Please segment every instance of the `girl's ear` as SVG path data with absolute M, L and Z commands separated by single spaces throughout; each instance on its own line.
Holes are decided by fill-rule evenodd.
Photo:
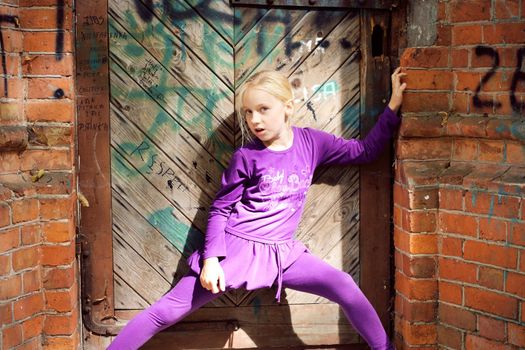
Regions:
M 284 103 L 285 107 L 285 114 L 287 117 L 291 117 L 293 115 L 294 111 L 294 106 L 293 99 L 290 99 Z

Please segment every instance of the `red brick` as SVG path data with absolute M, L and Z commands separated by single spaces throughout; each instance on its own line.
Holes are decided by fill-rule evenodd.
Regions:
M 407 269 L 404 269 L 405 273 L 408 277 L 427 278 L 431 278 L 435 277 L 436 269 L 436 261 L 434 257 L 407 257 L 407 265 L 408 263 Z
M 75 280 L 75 271 L 74 267 L 62 268 L 58 268 L 46 269 L 43 274 L 43 284 L 44 288 L 50 289 L 69 288 L 72 286 Z
M 46 315 L 46 318 L 44 322 L 44 332 L 49 335 L 71 335 L 76 330 L 77 326 L 77 317 L 76 312 L 73 312 L 72 315 Z
M 405 92 L 404 100 L 403 105 L 403 110 L 406 112 L 430 112 L 449 111 L 449 101 L 451 96 L 450 93 L 436 92 Z
M 36 32 L 25 32 L 23 38 L 24 48 L 24 52 L 35 53 L 40 53 L 42 52 L 51 53 L 59 52 L 57 53 L 72 52 L 72 40 L 71 33 L 66 31 L 61 33 L 63 40 L 63 45 L 59 51 L 57 51 L 56 41 L 57 33 L 55 32 L 49 32 L 40 31 Z
M 415 189 L 408 192 L 409 198 L 409 209 L 434 209 L 438 208 L 438 190 L 437 186 L 432 188 Z
M 478 72 L 464 71 L 458 71 L 453 73 L 457 76 L 455 77 L 456 85 L 456 91 L 475 91 L 481 82 L 482 73 Z
M 495 96 L 497 105 L 495 109 L 495 114 L 504 116 L 505 115 L 511 115 L 514 113 L 510 98 L 511 95 L 510 92 L 502 92 L 504 93 L 499 93 Z M 521 85 L 525 85 L 519 83 L 516 87 L 515 91 L 519 91 Z M 514 94 L 519 104 L 520 98 L 520 94 Z M 516 139 L 513 134 L 512 139 Z
M 439 247 L 439 253 L 444 256 L 462 257 L 462 248 L 463 240 L 458 238 L 453 237 L 449 237 L 440 235 L 438 239 L 439 239 L 438 243 Z
M 481 104 L 476 104 L 474 100 L 475 94 L 471 95 L 469 99 L 470 113 L 485 114 L 494 114 L 495 94 L 489 93 L 480 92 L 477 96 Z
M 451 18 L 451 22 L 466 22 L 475 21 L 490 20 L 490 3 L 486 2 L 481 2 L 477 0 L 455 0 L 450 2 L 449 7 L 449 11 Z
M 4 326 L 13 322 L 13 310 L 12 312 L 13 303 L 11 302 L 9 303 L 4 303 L 0 305 L 0 325 Z
M 452 49 L 451 53 L 452 67 L 457 68 L 464 68 L 468 66 L 468 56 L 469 52 L 468 49 Z
M 513 222 L 511 223 L 510 224 L 510 235 L 509 239 L 510 243 L 517 245 L 525 246 L 525 223 L 517 223 Z M 524 206 L 523 202 L 521 206 Z
M 38 125 L 34 125 L 30 127 L 32 132 L 30 135 L 28 141 L 30 145 L 43 146 L 69 146 L 73 143 L 72 131 L 72 127 L 50 126 Z
M 480 238 L 495 241 L 501 241 L 505 242 L 507 238 L 507 221 L 500 220 L 493 218 L 479 218 Z
M 23 331 L 23 337 L 24 341 L 33 337 L 35 337 L 41 334 L 42 333 L 44 317 L 42 316 L 39 316 L 32 318 L 22 323 Z
M 74 236 L 74 229 L 70 222 L 60 222 L 54 221 L 52 222 L 48 222 L 43 224 L 42 232 L 44 237 L 45 241 L 50 242 L 67 242 L 71 240 Z
M 467 192 L 465 198 L 465 203 L 466 211 L 476 213 L 488 215 L 490 217 L 495 216 L 499 217 L 514 218 L 518 217 L 519 209 L 519 200 L 517 197 L 495 194 L 479 192 Z
M 445 302 L 454 304 L 461 305 L 462 301 L 462 289 L 461 285 L 447 282 L 443 281 L 438 281 L 439 293 L 439 300 Z
M 507 73 L 499 72 L 495 72 L 489 80 L 482 85 L 481 91 L 486 92 L 502 92 L 509 91 L 511 87 L 512 79 L 512 75 Z
M 440 23 L 439 22 L 436 26 L 437 32 L 435 43 L 436 46 L 449 46 L 451 43 L 451 25 L 444 24 Z
M 519 0 L 496 0 L 495 7 L 495 17 L 499 19 L 519 18 Z
M 73 208 L 73 202 L 72 198 L 51 198 L 47 199 L 40 199 L 40 215 L 43 220 L 48 220 L 71 219 Z
M 466 139 L 454 139 L 454 148 L 452 156 L 452 160 L 465 161 L 470 161 L 478 159 L 478 140 Z
M 525 164 L 525 145 L 518 143 L 511 142 L 507 142 L 507 153 L 506 151 L 507 158 L 507 162 L 511 164 L 514 164 L 521 165 Z
M 405 324 L 401 329 L 405 342 L 412 345 L 422 345 L 435 344 L 437 340 L 437 328 L 435 324 Z M 415 347 L 411 347 L 411 349 L 418 349 Z
M 40 55 L 28 55 L 24 56 L 22 64 L 23 74 L 26 75 L 30 74 L 33 75 L 50 75 L 71 76 L 73 72 L 74 62 L 72 54 L 64 54 L 61 60 L 57 61 L 55 54 L 42 54 Z
M 452 81 L 453 77 L 451 71 L 435 70 L 407 70 L 408 75 L 406 81 L 407 85 L 412 89 L 422 90 L 420 89 L 429 90 L 452 90 Z
M 20 53 L 23 49 L 23 33 L 19 31 L 15 30 L 8 29 L 2 31 L 3 41 L 3 51 L 11 53 Z M 7 24 L 3 20 L 3 25 Z
M 444 132 L 443 122 L 443 118 L 438 115 L 433 116 L 404 116 L 399 131 L 399 135 L 403 137 L 433 137 L 442 136 Z
M 446 67 L 448 66 L 448 48 L 442 48 L 431 47 L 427 48 L 409 48 L 405 49 L 401 57 L 400 62 L 400 66 L 406 67 L 419 68 L 430 68 L 432 69 Z
M 13 270 L 17 271 L 37 266 L 39 264 L 40 248 L 39 246 L 33 246 L 25 248 L 16 251 L 12 253 L 12 258 Z
M 398 140 L 397 155 L 399 159 L 449 159 L 451 150 L 451 140 L 447 139 L 443 139 L 410 139 L 406 140 L 402 139 Z
M 3 349 L 11 349 L 18 345 L 22 343 L 22 329 L 21 325 L 17 324 L 8 328 L 4 328 L 2 331 L 2 339 Z
M 57 29 L 57 8 L 20 8 L 19 13 L 20 26 L 25 29 Z M 72 13 L 66 9 L 63 12 L 63 24 L 62 28 L 66 29 L 68 28 L 72 28 Z M 55 38 L 51 41 L 55 42 Z
M 437 296 L 437 283 L 435 280 L 423 279 L 417 279 L 409 278 L 397 271 L 395 281 L 396 289 L 405 296 L 410 299 L 425 301 L 434 300 Z
M 514 248 L 475 241 L 466 241 L 464 245 L 464 253 L 463 255 L 465 259 L 479 262 L 499 266 L 505 268 L 510 268 L 514 269 L 517 268 L 517 250 Z
M 437 302 L 421 302 L 415 301 L 411 302 L 400 295 L 401 302 L 403 303 L 403 313 L 404 319 L 413 322 L 435 322 L 437 315 Z
M 449 325 L 459 328 L 472 331 L 476 329 L 476 317 L 474 313 L 465 309 L 448 305 L 446 304 L 440 303 L 438 309 L 440 322 Z
M 74 106 L 71 101 L 61 100 L 54 101 L 36 102 L 28 103 L 26 106 L 26 114 L 28 121 L 39 121 L 62 122 L 72 122 L 74 117 Z
M 525 250 L 521 249 L 520 250 L 520 264 L 519 269 L 521 272 L 525 272 Z
M 463 210 L 463 202 L 464 192 L 463 190 L 459 190 L 444 188 L 439 188 L 439 205 L 440 209 L 457 210 Z
M 470 98 L 468 93 L 453 93 L 452 98 L 452 111 L 454 112 L 461 113 L 465 114 L 470 113 L 470 109 L 469 104 Z M 447 124 L 447 131 L 449 131 L 448 126 Z M 449 133 L 448 133 L 448 135 L 453 135 Z
M 0 96 L 5 97 L 3 98 L 21 99 L 25 96 L 23 95 L 24 89 L 24 83 L 22 79 L 13 77 L 7 80 L 7 89 L 6 91 L 5 83 L 5 79 L 4 81 L 0 86 Z M 7 95 L 6 92 L 7 91 Z
M 506 291 L 509 293 L 517 295 L 523 298 L 525 298 L 525 274 L 521 274 L 512 272 L 509 271 L 507 275 L 506 284 Z
M 477 237 L 478 225 L 477 218 L 474 216 L 470 216 L 459 214 L 449 213 L 440 211 L 438 216 L 439 218 L 439 227 L 441 232 L 449 233 L 453 233 L 473 237 Z
M 4 254 L 0 255 L 0 276 L 8 275 L 11 270 L 11 254 Z
M 460 129 L 461 133 L 460 136 L 465 137 L 475 137 L 484 138 L 486 135 L 486 129 L 488 122 L 487 117 L 469 117 L 467 118 L 462 118 L 459 124 Z
M 42 344 L 42 340 L 40 336 L 32 338 L 31 339 L 26 341 L 21 345 L 16 348 L 16 350 L 41 350 Z
M 58 90 L 62 90 L 63 98 L 68 98 L 70 99 L 74 97 L 73 86 L 73 78 L 61 77 L 56 78 L 31 78 L 27 79 L 28 83 L 28 90 L 27 94 L 29 99 L 54 98 L 61 95 L 56 95 Z
M 437 186 L 439 177 L 445 170 L 446 167 L 448 170 L 449 161 L 419 162 L 399 161 L 396 170 L 396 177 L 400 183 L 410 186 L 428 185 Z
M 18 153 L 14 152 L 2 152 L 0 155 L 0 170 L 2 173 L 15 172 L 20 169 L 20 157 Z M 0 223 L 8 222 L 8 220 L 2 220 L 2 217 L 0 217 Z M 5 207 L 2 205 L 0 205 L 0 208 Z M 3 209 L 0 213 L 4 211 Z M 9 212 L 6 213 L 9 214 Z
M 493 24 L 483 25 L 483 43 L 490 44 L 500 44 L 504 43 L 515 44 L 520 44 L 525 43 L 525 35 L 523 35 L 525 31 L 525 23 L 499 23 Z
M 69 291 L 46 291 L 46 310 L 53 310 L 59 312 L 70 312 L 75 308 L 76 304 L 76 288 L 72 287 Z
M 74 243 L 66 246 L 42 246 L 42 266 L 50 266 L 69 265 L 74 261 L 75 257 L 75 248 Z
M 32 7 L 36 6 L 40 7 L 47 6 L 54 6 L 58 5 L 56 0 L 18 0 L 19 6 L 22 7 Z M 72 5 L 72 0 L 64 0 L 64 6 L 66 6 L 70 8 Z
M 40 289 L 41 289 L 42 285 L 41 277 L 41 273 L 39 268 L 23 273 L 23 289 L 24 293 L 27 293 L 36 291 Z
M 78 337 L 75 333 L 73 336 L 67 337 L 50 337 L 46 338 L 46 342 L 44 345 L 43 349 L 48 350 L 61 350 L 74 349 L 78 348 L 79 341 Z
M 464 176 L 462 183 L 464 187 L 471 190 L 466 192 L 470 194 L 469 203 L 475 205 L 480 194 L 483 194 L 482 199 L 490 202 L 489 195 L 494 195 L 486 192 L 489 189 L 500 191 L 499 186 L 495 187 L 493 180 L 503 175 L 509 170 L 509 166 L 496 164 L 478 164 L 469 174 Z M 467 198 L 465 198 L 465 203 L 467 203 Z M 490 203 L 486 202 L 489 206 Z
M 9 206 L 4 204 L 0 204 L 0 227 L 3 227 L 9 225 L 11 222 L 11 214 L 10 216 L 11 211 Z M 2 162 L 0 160 L 0 162 L 1 164 Z
M 480 265 L 478 275 L 478 283 L 483 286 L 492 289 L 503 290 L 503 284 L 504 274 L 503 270 L 495 269 L 487 267 L 481 266 Z
M 25 245 L 30 245 L 38 243 L 41 241 L 40 224 L 35 224 L 37 225 L 25 225 L 21 227 L 21 234 L 22 244 Z
M 460 260 L 449 259 L 439 257 L 439 275 L 441 279 L 451 280 L 472 283 L 476 283 L 477 277 L 477 266 L 474 264 L 464 262 Z
M 482 40 L 482 30 L 480 25 L 476 24 L 477 25 L 457 25 L 452 28 L 452 46 L 471 45 L 480 44 Z
M 465 350 L 479 350 L 483 349 L 498 350 L 511 350 L 511 348 L 507 345 L 497 342 L 476 336 L 475 335 L 467 334 L 466 337 L 466 345 Z
M 55 170 L 66 170 L 71 169 L 71 159 L 70 150 L 28 150 L 23 153 L 22 157 L 22 161 L 21 170 L 32 170 L 36 169 Z
M 436 212 L 432 210 L 433 211 L 428 211 L 403 211 L 403 227 L 406 231 L 411 232 L 435 232 L 436 228 Z
M 525 347 L 525 326 L 512 323 L 508 323 L 508 335 L 509 343 L 521 347 Z
M 501 163 L 504 161 L 504 157 L 505 145 L 503 141 L 495 140 L 479 140 L 479 160 L 484 161 L 496 162 Z
M 405 208 L 409 208 L 408 192 L 409 191 L 400 184 L 396 182 L 395 182 L 393 186 L 393 189 L 394 203 L 401 206 Z
M 462 345 L 462 333 L 458 330 L 440 325 L 439 324 L 437 329 L 438 333 L 438 342 L 440 345 L 455 349 L 461 349 Z
M 410 234 L 409 239 L 409 253 L 416 254 L 432 254 L 437 253 L 437 235 L 431 234 Z
M 16 321 L 21 320 L 36 314 L 42 312 L 44 305 L 44 301 L 42 293 L 37 293 L 21 298 L 14 303 L 14 316 Z
M 478 315 L 478 327 L 479 335 L 489 339 L 497 340 L 501 341 L 505 341 L 505 322 L 481 315 Z
M 518 303 L 517 299 L 509 297 L 505 295 L 485 290 L 465 286 L 465 306 L 478 310 L 490 313 L 496 315 L 513 319 L 517 319 L 518 311 Z
M 8 251 L 12 249 L 17 248 L 20 244 L 20 229 L 18 228 L 13 228 L 15 229 L 10 229 L 5 231 L 1 231 L 0 234 L 0 254 Z
M 12 203 L 13 217 L 13 223 L 18 223 L 20 222 L 36 220 L 38 217 L 38 199 L 29 199 L 25 199 L 17 200 Z
M 22 104 L 17 101 L 15 102 L 3 102 L 0 106 L 0 125 L 19 125 L 25 123 L 25 116 L 22 111 Z

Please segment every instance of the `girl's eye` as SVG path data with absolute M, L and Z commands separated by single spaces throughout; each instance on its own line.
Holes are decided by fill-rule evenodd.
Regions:
M 264 112 L 268 110 L 270 108 L 265 107 L 261 107 L 260 111 L 261 109 L 261 112 Z

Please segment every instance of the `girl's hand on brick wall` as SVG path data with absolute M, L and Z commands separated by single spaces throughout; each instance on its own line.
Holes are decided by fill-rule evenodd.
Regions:
M 407 75 L 407 73 L 401 73 L 401 67 L 398 67 L 391 76 L 392 86 L 392 93 L 390 101 L 388 107 L 393 111 L 397 113 L 402 103 L 403 97 L 403 93 L 406 87 L 406 82 L 401 84 L 401 78 Z

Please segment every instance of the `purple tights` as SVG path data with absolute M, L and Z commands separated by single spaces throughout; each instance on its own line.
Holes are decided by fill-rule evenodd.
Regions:
M 372 349 L 393 349 L 375 310 L 353 280 L 350 275 L 335 268 L 309 253 L 304 252 L 290 267 L 283 271 L 283 286 L 289 288 L 318 295 L 337 303 L 341 306 L 347 318 Z M 195 273 L 190 273 L 181 279 L 176 286 L 151 306 L 140 313 L 126 325 L 108 348 L 112 350 L 137 349 L 157 333 L 180 321 L 187 315 L 219 296 L 204 289 Z

